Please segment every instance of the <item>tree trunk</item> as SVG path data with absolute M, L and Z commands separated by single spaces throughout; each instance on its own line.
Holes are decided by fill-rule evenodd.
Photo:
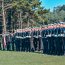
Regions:
M 20 29 L 22 29 L 22 15 L 21 17 L 22 12 L 20 10 Z

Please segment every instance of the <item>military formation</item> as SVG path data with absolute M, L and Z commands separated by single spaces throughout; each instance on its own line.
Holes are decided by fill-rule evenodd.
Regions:
M 55 25 L 50 25 L 38 28 L 31 28 L 21 29 L 17 29 L 13 35 L 10 34 L 6 36 L 6 43 L 5 47 L 3 42 L 3 50 L 13 51 L 17 51 L 32 52 L 39 51 L 43 51 L 44 54 L 57 55 L 64 55 L 65 49 L 65 24 L 59 24 Z
M 64 34 L 58 34 L 60 33 L 56 34 L 52 33 L 50 36 L 49 34 L 44 37 L 43 38 L 43 53 L 47 54 L 56 55 L 64 55 L 65 47 L 65 40 L 64 42 L 65 39 Z M 60 32 L 58 29 L 57 30 Z M 61 27 L 61 29 L 62 29 L 62 28 Z

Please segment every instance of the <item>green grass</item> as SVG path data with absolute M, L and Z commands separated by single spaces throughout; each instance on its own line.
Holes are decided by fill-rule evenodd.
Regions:
M 33 53 L 29 52 L 31 53 L 27 52 L 19 52 L 5 51 L 0 51 L 0 65 L 65 65 L 65 56 L 60 56 L 46 55 L 37 53 Z

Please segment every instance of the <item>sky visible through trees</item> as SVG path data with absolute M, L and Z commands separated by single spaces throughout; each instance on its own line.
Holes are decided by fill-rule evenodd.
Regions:
M 43 6 L 48 9 L 50 8 L 51 11 L 53 11 L 53 8 L 58 6 L 63 5 L 65 4 L 65 0 L 40 0 L 42 3 L 41 2 L 42 6 Z

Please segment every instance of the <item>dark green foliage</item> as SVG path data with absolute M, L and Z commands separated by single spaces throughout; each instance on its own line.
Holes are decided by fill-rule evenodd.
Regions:
M 54 8 L 53 12 L 45 13 L 47 14 L 43 15 L 44 19 L 44 22 L 50 23 L 54 23 L 63 22 L 65 21 L 65 5 L 61 6 L 54 7 Z

